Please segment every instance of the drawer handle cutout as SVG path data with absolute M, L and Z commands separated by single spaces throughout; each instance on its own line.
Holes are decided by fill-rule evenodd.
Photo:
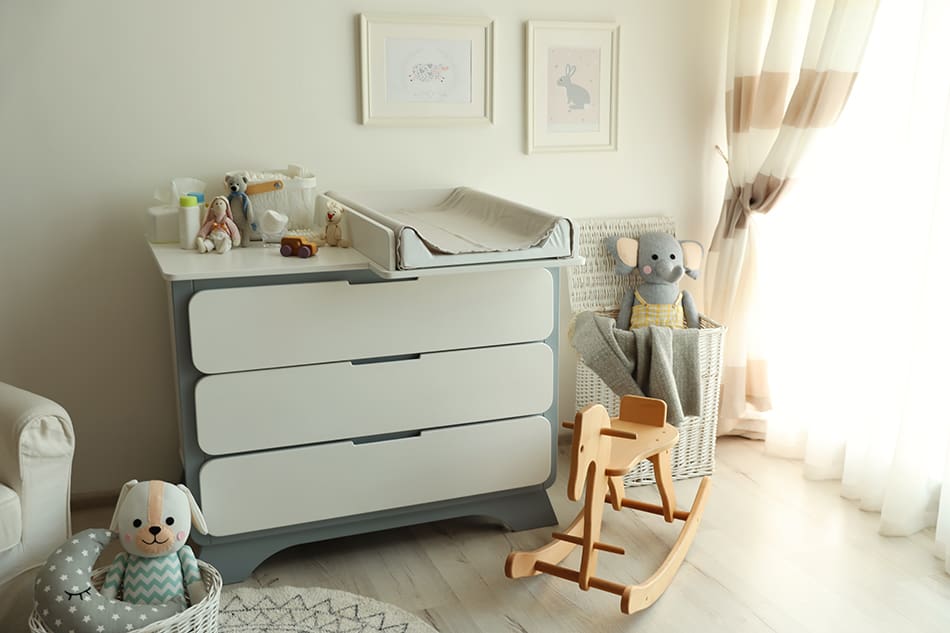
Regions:
M 393 441 L 398 440 L 421 437 L 422 433 L 421 429 L 416 431 L 410 431 L 369 436 L 352 439 L 351 442 L 357 446 L 362 445 Z
M 410 354 L 398 355 L 383 357 L 353 360 L 349 363 L 354 366 L 404 361 L 417 360 L 421 359 L 422 354 L 418 353 Z
M 377 278 L 375 279 L 369 279 L 347 280 L 346 283 L 351 286 L 382 284 L 396 283 L 415 282 L 419 281 L 419 277 L 406 277 L 408 278 L 390 279 Z

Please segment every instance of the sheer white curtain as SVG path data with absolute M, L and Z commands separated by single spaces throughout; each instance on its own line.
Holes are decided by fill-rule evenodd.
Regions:
M 803 458 L 806 477 L 842 479 L 842 496 L 857 500 L 861 509 L 881 512 L 880 533 L 899 536 L 935 526 L 936 550 L 950 574 L 950 289 L 950 105 L 950 3 L 945 0 L 882 1 L 855 89 L 833 136 L 814 150 L 798 187 L 784 198 L 784 208 L 761 222 L 763 294 L 768 311 L 773 412 L 768 422 L 766 449 L 770 454 Z
M 765 428 L 761 412 L 772 408 L 768 379 L 768 358 L 762 345 L 756 291 L 760 278 L 756 218 L 780 207 L 786 213 L 792 210 L 780 202 L 798 175 L 799 164 L 836 120 L 846 103 L 859 68 L 879 0 L 732 0 L 726 63 L 726 116 L 729 183 L 704 270 L 707 315 L 729 327 L 724 346 L 718 434 L 736 434 L 761 439 Z

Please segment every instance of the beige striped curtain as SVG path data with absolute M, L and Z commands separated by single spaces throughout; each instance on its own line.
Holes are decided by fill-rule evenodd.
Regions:
M 877 8 L 878 0 L 732 0 L 727 62 L 726 106 L 729 180 L 720 217 L 711 245 L 706 274 L 705 310 L 712 318 L 728 326 L 725 348 L 719 434 L 738 434 L 760 438 L 764 435 L 764 420 L 760 413 L 771 408 L 761 320 L 756 317 L 756 296 L 760 281 L 757 268 L 755 224 L 760 216 L 772 210 L 794 179 L 800 160 L 823 130 L 834 124 L 846 102 L 855 79 Z

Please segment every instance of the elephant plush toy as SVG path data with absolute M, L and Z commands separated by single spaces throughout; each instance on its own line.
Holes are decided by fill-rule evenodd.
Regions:
M 626 330 L 653 325 L 682 328 L 685 320 L 686 327 L 699 328 L 699 316 L 694 300 L 688 291 L 679 289 L 678 283 L 684 274 L 696 280 L 704 253 L 704 247 L 697 241 L 677 241 L 673 235 L 663 232 L 643 233 L 638 239 L 612 236 L 607 238 L 606 246 L 617 262 L 615 270 L 620 275 L 631 275 L 635 269 L 639 271 L 642 281 L 638 288 L 628 290 L 623 296 L 616 327 Z

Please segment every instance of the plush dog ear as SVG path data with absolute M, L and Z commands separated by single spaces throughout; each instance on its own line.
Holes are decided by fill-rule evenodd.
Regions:
M 208 534 L 208 528 L 204 517 L 197 503 L 189 489 L 184 484 L 178 484 L 177 487 L 187 496 L 191 512 L 192 523 L 199 533 L 204 534 Z
M 120 490 L 118 499 L 116 503 L 115 510 L 110 525 L 110 530 L 113 532 L 118 532 L 118 521 L 120 510 L 127 494 L 133 487 L 139 483 L 138 480 L 132 479 L 125 483 Z

